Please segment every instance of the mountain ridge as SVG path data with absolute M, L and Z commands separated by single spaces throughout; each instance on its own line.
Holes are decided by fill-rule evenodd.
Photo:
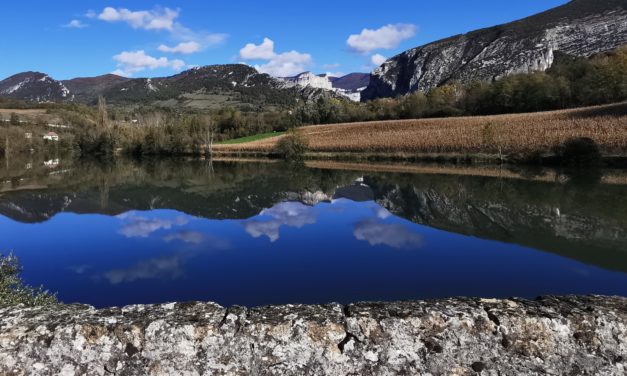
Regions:
M 627 0 L 574 0 L 566 4 L 513 22 L 456 35 L 407 50 L 387 60 L 371 74 L 369 85 L 362 94 L 362 101 L 385 97 L 392 97 L 418 91 L 424 91 L 454 81 L 465 83 L 473 81 L 492 81 L 511 74 L 544 71 L 552 65 L 555 51 L 575 56 L 586 57 L 617 48 L 627 43 Z
M 183 106 L 201 108 L 205 105 L 209 108 L 224 105 L 240 105 L 246 107 L 265 105 L 278 106 L 291 105 L 299 101 L 310 102 L 322 97 L 339 96 L 343 93 L 337 94 L 327 77 L 314 76 L 320 80 L 328 80 L 329 85 L 300 85 L 259 72 L 254 68 L 244 64 L 216 64 L 193 68 L 170 76 L 149 78 L 128 78 L 113 74 L 107 74 L 91 77 L 80 77 L 64 80 L 56 80 L 44 73 L 31 71 L 18 73 L 0 81 L 0 96 L 23 100 L 39 102 L 67 102 L 94 103 L 101 94 L 112 104 L 130 104 L 145 103 L 168 107 Z

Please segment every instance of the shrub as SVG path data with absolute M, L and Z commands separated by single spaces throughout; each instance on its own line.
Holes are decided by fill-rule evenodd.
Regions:
M 279 140 L 274 151 L 284 159 L 290 161 L 302 161 L 308 148 L 308 141 L 302 133 L 293 128 L 291 128 L 284 137 Z
M 580 138 L 573 138 L 566 141 L 562 147 L 561 152 L 561 159 L 564 164 L 570 166 L 591 166 L 598 165 L 601 160 L 601 155 L 599 147 L 595 141 L 586 137 Z
M 0 254 L 0 306 L 13 306 L 21 304 L 28 306 L 44 306 L 57 304 L 59 303 L 55 295 L 46 291 L 41 287 L 35 288 L 25 285 L 19 276 L 22 271 L 22 268 L 17 257 L 11 254 L 4 256 Z

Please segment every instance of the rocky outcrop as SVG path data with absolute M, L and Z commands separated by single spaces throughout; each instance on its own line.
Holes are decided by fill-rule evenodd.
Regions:
M 401 95 L 416 91 L 426 91 L 434 87 L 453 81 L 469 82 L 475 80 L 490 81 L 511 74 L 547 70 L 552 64 L 556 52 L 583 57 L 617 48 L 627 43 L 627 2 L 623 0 L 573 0 L 565 5 L 525 19 L 452 37 L 406 51 L 388 60 L 372 73 L 369 87 L 362 92 L 362 100 Z
M 310 72 L 304 72 L 296 76 L 283 78 L 288 86 L 293 86 L 310 87 L 323 89 L 328 90 L 334 90 L 331 82 L 327 76 L 319 76 L 314 74 Z
M 538 374 L 571 375 L 580 374 L 613 375 L 624 374 L 627 369 L 627 299 L 616 297 L 573 297 L 547 297 L 532 301 L 515 299 L 501 300 L 460 298 L 443 300 L 394 303 L 361 303 L 344 306 L 336 304 L 313 306 L 294 305 L 251 308 L 234 307 L 227 309 L 212 303 L 176 303 L 95 310 L 91 307 L 74 305 L 49 308 L 0 308 L 0 374 L 5 375 L 396 375 L 523 375 Z
M 64 101 L 73 99 L 71 92 L 63 83 L 52 78 L 46 74 L 38 72 L 24 72 L 8 77 L 0 82 L 0 96 L 39 102 Z

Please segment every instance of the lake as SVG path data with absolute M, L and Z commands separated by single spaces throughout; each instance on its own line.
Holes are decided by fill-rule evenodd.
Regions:
M 112 164 L 51 159 L 8 166 L 0 172 L 0 251 L 16 253 L 24 266 L 24 281 L 56 292 L 64 303 L 86 303 L 98 307 L 195 300 L 251 306 L 271 304 L 406 300 L 458 296 L 503 297 L 516 296 L 530 298 L 547 294 L 592 294 L 627 295 L 627 174 L 615 171 L 562 172 L 554 170 L 401 165 L 358 165 L 350 163 L 310 162 L 305 166 L 270 161 L 122 160 Z

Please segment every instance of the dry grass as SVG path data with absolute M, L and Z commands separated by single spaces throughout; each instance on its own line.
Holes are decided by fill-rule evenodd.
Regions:
M 18 115 L 41 115 L 46 114 L 46 110 L 44 109 L 1 109 L 0 107 L 0 115 L 4 115 L 8 116 L 12 113 L 16 113 Z
M 314 152 L 358 152 L 405 153 L 498 153 L 499 149 L 504 154 L 550 152 L 553 147 L 562 144 L 568 139 L 578 137 L 588 137 L 594 140 L 606 154 L 627 154 L 627 102 L 613 105 L 567 110 L 525 114 L 390 121 L 386 121 L 310 126 L 301 128 L 308 140 L 310 150 Z M 280 137 L 275 137 L 253 142 L 234 145 L 217 145 L 213 148 L 218 152 L 255 151 L 271 151 Z

